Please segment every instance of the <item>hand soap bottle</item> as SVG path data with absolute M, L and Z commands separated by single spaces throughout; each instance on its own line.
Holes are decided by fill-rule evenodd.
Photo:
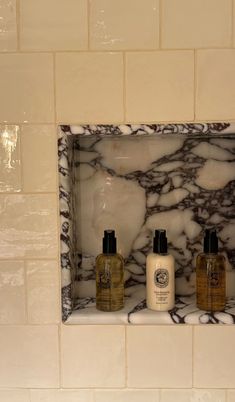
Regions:
M 122 256 L 116 252 L 116 239 L 114 230 L 104 230 L 103 247 L 103 254 L 98 255 L 96 259 L 96 308 L 99 310 L 108 312 L 120 310 L 124 307 L 124 262 Z
M 153 252 L 147 256 L 146 265 L 146 290 L 147 298 L 146 296 L 147 308 L 158 311 L 167 311 L 173 308 L 175 304 L 175 276 L 174 259 L 172 255 L 168 254 L 166 231 L 162 229 L 155 230 L 155 235 L 153 241 Z
M 206 229 L 204 239 L 204 252 L 198 255 L 196 261 L 196 287 L 197 307 L 202 310 L 211 311 L 221 311 L 225 309 L 226 293 L 225 261 L 225 256 L 218 254 L 218 239 L 215 229 Z

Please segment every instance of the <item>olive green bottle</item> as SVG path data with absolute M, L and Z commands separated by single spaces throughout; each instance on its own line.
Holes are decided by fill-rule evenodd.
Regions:
M 206 229 L 204 240 L 204 252 L 198 255 L 196 261 L 196 285 L 197 307 L 202 310 L 211 311 L 220 311 L 224 310 L 226 301 L 226 282 L 225 257 L 218 253 L 218 239 L 215 229 Z
M 104 230 L 103 247 L 103 254 L 98 255 L 96 259 L 96 308 L 99 310 L 108 312 L 120 310 L 124 307 L 124 262 L 122 256 L 116 252 L 116 245 L 115 230 Z

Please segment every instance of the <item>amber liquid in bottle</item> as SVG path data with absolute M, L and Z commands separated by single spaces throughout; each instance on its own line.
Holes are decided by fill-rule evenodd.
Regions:
M 202 310 L 211 311 L 220 311 L 224 310 L 226 301 L 226 280 L 225 259 L 223 255 L 217 253 L 218 249 L 218 242 L 216 232 L 211 230 L 207 230 L 204 242 L 204 250 L 205 252 L 198 255 L 196 261 L 196 285 L 197 307 Z
M 103 254 L 98 255 L 96 259 L 96 308 L 99 310 L 108 312 L 120 310 L 124 307 L 124 263 L 123 259 L 121 255 L 116 253 L 116 239 L 114 236 L 114 231 L 110 230 L 106 230 L 104 235 L 103 244 Z
M 118 254 L 110 255 L 102 254 L 97 257 L 96 262 L 96 305 L 97 309 L 104 311 L 116 311 L 122 309 L 124 306 L 124 276 L 123 261 L 122 257 Z

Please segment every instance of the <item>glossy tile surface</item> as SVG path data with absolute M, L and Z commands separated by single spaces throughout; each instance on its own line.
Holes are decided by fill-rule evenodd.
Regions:
M 53 125 L 40 125 L 34 126 L 30 125 L 28 126 L 23 126 L 21 130 L 21 148 L 22 162 L 23 184 L 23 188 L 25 192 L 49 192 L 56 191 L 56 140 L 55 129 Z
M 26 264 L 27 288 L 27 303 L 28 319 L 30 324 L 42 324 L 55 323 L 59 321 L 60 303 L 58 272 L 58 265 L 57 261 L 45 261 L 27 261 Z
M 226 390 L 201 389 L 183 390 L 179 390 L 173 389 L 171 390 L 162 390 L 161 393 L 161 402 L 226 402 Z
M 59 386 L 58 330 L 57 326 L 31 326 L 2 326 L 0 333 L 0 352 L 1 356 L 0 363 L 0 387 L 31 388 L 35 387 L 54 388 Z
M 24 261 L 0 261 L 0 324 L 22 324 L 26 322 L 26 311 L 25 288 Z
M 21 31 L 20 40 L 21 49 L 26 50 L 83 50 L 87 48 L 88 44 L 88 35 L 87 4 L 86 0 L 70 0 L 69 3 L 65 0 L 56 1 L 58 0 L 22 0 L 20 9 L 21 17 Z
M 136 122 L 144 122 L 193 120 L 193 83 L 194 57 L 192 51 L 180 51 L 176 52 L 172 51 L 158 52 L 147 52 L 143 53 L 139 52 L 128 53 L 126 56 L 126 117 L 127 121 Z
M 115 387 L 123 387 L 125 384 L 125 330 L 124 326 L 63 326 L 62 327 L 61 349 L 62 357 L 62 386 L 65 388 L 75 388 L 98 387 L 106 388 Z M 76 353 L 74 353 L 74 345 L 76 345 Z
M 17 46 L 17 38 L 16 15 L 16 0 L 1 0 L 0 7 L 0 51 L 12 51 L 16 50 Z
M 91 390 L 65 390 L 59 389 L 61 390 L 31 390 L 30 394 L 31 398 L 30 402 L 94 402 L 93 397 L 93 391 Z
M 145 49 L 154 49 L 158 47 L 159 37 L 158 39 L 159 23 L 159 0 L 91 0 L 90 5 L 90 41 L 92 49 L 100 50 Z
M 0 400 L 3 402 L 31 402 L 30 397 L 30 391 L 25 389 L 26 390 L 21 389 L 23 390 L 17 389 L 18 390 L 10 389 L 6 390 L 0 390 Z
M 192 384 L 192 328 L 187 327 L 151 326 L 142 326 L 138 327 L 132 326 L 127 327 L 127 365 L 128 369 L 127 380 L 128 387 L 149 388 L 191 388 Z
M 119 53 L 92 53 L 68 54 L 57 54 L 57 69 L 56 83 L 57 89 L 57 120 L 63 122 L 76 122 L 81 121 L 86 122 L 90 121 L 103 123 L 108 122 L 118 122 L 123 121 L 123 56 Z
M 129 389 L 131 390 L 99 390 L 95 391 L 95 402 L 111 402 L 109 401 L 116 402 L 160 402 L 160 392 L 157 390 L 143 390 L 139 389 L 133 390 Z
M 17 125 L 0 125 L 0 192 L 17 192 L 21 191 L 22 187 L 21 180 L 21 171 L 20 138 L 20 127 Z
M 0 105 L 0 121 L 5 122 L 15 122 L 19 123 L 28 122 L 53 122 L 54 118 L 53 74 L 53 57 L 49 54 L 37 54 L 0 54 L 0 90 L 1 94 Z
M 48 257 L 52 258 L 57 256 L 57 229 L 56 225 L 57 215 L 57 200 L 55 195 L 0 195 L 0 217 L 1 221 L 0 232 L 0 252 L 1 258 L 19 258 L 24 257 L 28 258 L 39 257 L 39 258 Z
M 231 43 L 232 23 L 231 25 L 232 4 L 230 0 L 164 0 L 162 3 L 162 48 L 175 48 L 179 49 L 186 48 L 202 48 L 225 47 L 229 47 Z
M 235 402 L 235 390 L 228 390 L 227 393 L 227 402 Z
M 197 78 L 196 101 L 196 117 L 198 120 L 207 119 L 234 119 L 235 99 L 234 100 L 235 84 L 235 50 L 223 49 L 221 50 L 202 50 L 197 52 Z
M 194 349 L 196 352 L 194 355 L 194 386 L 200 388 L 232 388 L 234 385 L 234 379 L 235 361 L 230 351 L 233 350 L 235 342 L 235 330 L 234 326 L 225 327 L 223 326 L 218 326 L 214 328 L 208 326 L 206 327 L 196 327 L 194 331 Z

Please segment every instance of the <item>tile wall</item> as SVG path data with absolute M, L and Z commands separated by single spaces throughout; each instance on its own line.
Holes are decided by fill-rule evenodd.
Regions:
M 235 402 L 234 357 L 235 327 L 206 327 L 140 326 L 131 328 L 122 326 L 65 326 L 60 324 L 57 179 L 56 154 L 56 126 L 60 123 L 94 123 L 210 121 L 235 121 L 235 0 L 8 0 L 0 0 L 0 233 L 0 400 L 6 402 L 145 402 Z

